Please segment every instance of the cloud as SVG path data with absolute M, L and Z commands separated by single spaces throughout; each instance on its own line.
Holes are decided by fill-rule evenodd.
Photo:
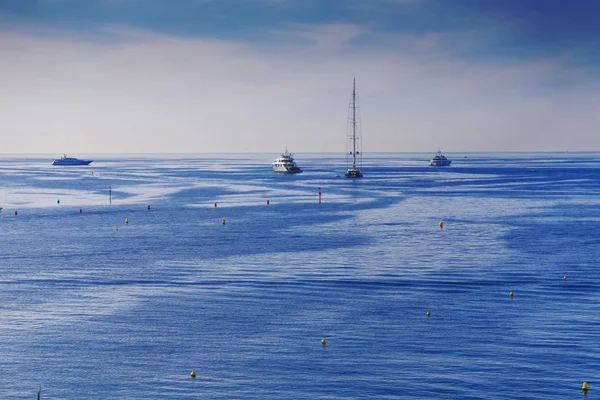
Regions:
M 0 112 L 3 152 L 86 153 L 127 152 L 278 152 L 286 145 L 295 152 L 341 152 L 345 150 L 346 114 L 353 76 L 357 78 L 363 123 L 364 151 L 432 151 L 442 146 L 446 151 L 579 150 L 599 149 L 600 140 L 592 134 L 600 122 L 597 111 L 600 95 L 598 78 L 592 72 L 571 67 L 563 58 L 502 62 L 467 60 L 447 52 L 448 46 L 468 46 L 455 34 L 381 34 L 348 23 L 321 26 L 295 25 L 284 31 L 268 31 L 277 38 L 267 45 L 236 41 L 172 36 L 112 25 L 103 28 L 99 35 L 107 35 L 112 40 L 89 40 L 68 32 L 39 36 L 17 31 L 0 33 Z M 361 40 L 373 41 L 373 46 L 360 45 Z

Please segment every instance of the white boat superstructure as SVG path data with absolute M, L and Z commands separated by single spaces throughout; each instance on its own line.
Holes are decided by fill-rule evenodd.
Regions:
M 293 157 L 292 153 L 289 153 L 286 146 L 285 152 L 281 153 L 272 163 L 273 171 L 280 173 L 298 173 L 303 172 L 297 165 Z
M 363 176 L 360 166 L 362 162 L 362 155 L 360 138 L 357 134 L 357 127 L 359 123 L 357 116 L 357 97 L 355 79 L 353 79 L 353 88 L 351 102 L 349 108 L 349 127 L 351 127 L 348 133 L 348 142 L 351 142 L 350 147 L 347 151 L 347 155 L 352 155 L 352 164 L 348 168 L 345 174 L 345 178 L 362 178 Z
M 438 150 L 437 154 L 431 159 L 429 165 L 432 166 L 448 166 L 450 165 L 452 161 L 442 154 L 441 150 Z

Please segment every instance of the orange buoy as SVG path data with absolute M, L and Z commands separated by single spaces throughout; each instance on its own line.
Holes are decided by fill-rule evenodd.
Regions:
M 79 211 L 79 213 L 82 213 L 82 208 L 80 208 Z
M 215 207 L 217 207 L 217 203 L 215 201 L 214 206 Z
M 151 206 L 149 205 L 147 205 L 147 210 L 150 210 L 151 208 Z
M 268 206 L 270 203 L 270 202 L 267 198 L 266 203 Z
M 14 214 L 16 217 L 18 214 L 18 213 L 15 209 Z

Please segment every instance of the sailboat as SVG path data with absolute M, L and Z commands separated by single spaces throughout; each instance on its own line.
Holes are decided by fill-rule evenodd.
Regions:
M 352 141 L 350 147 L 346 154 L 352 156 L 352 165 L 348 167 L 344 177 L 349 178 L 362 178 L 363 174 L 360 168 L 362 160 L 362 152 L 360 148 L 360 139 L 357 135 L 357 98 L 355 81 L 354 77 L 353 84 L 352 99 L 349 108 L 349 115 L 348 120 L 350 128 L 348 134 L 348 142 Z

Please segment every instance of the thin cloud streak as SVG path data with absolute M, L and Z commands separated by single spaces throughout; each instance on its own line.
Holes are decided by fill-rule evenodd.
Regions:
M 592 134 L 600 122 L 597 110 L 600 100 L 598 79 L 586 71 L 571 68 L 561 59 L 505 63 L 475 62 L 453 57 L 445 49 L 453 40 L 452 35 L 391 35 L 372 48 L 352 44 L 371 32 L 345 23 L 323 26 L 295 26 L 284 34 L 303 40 L 294 45 L 286 41 L 273 43 L 269 49 L 240 42 L 162 35 L 141 30 L 112 26 L 104 28 L 117 39 L 107 42 L 82 40 L 64 35 L 40 37 L 17 32 L 0 33 L 0 86 L 0 118 L 3 122 L 3 152 L 25 153 L 194 152 L 278 152 L 286 145 L 295 152 L 341 152 L 345 150 L 346 114 L 352 79 L 356 75 L 361 102 L 365 151 L 431 151 L 441 147 L 448 151 L 592 150 L 600 148 L 600 140 Z

